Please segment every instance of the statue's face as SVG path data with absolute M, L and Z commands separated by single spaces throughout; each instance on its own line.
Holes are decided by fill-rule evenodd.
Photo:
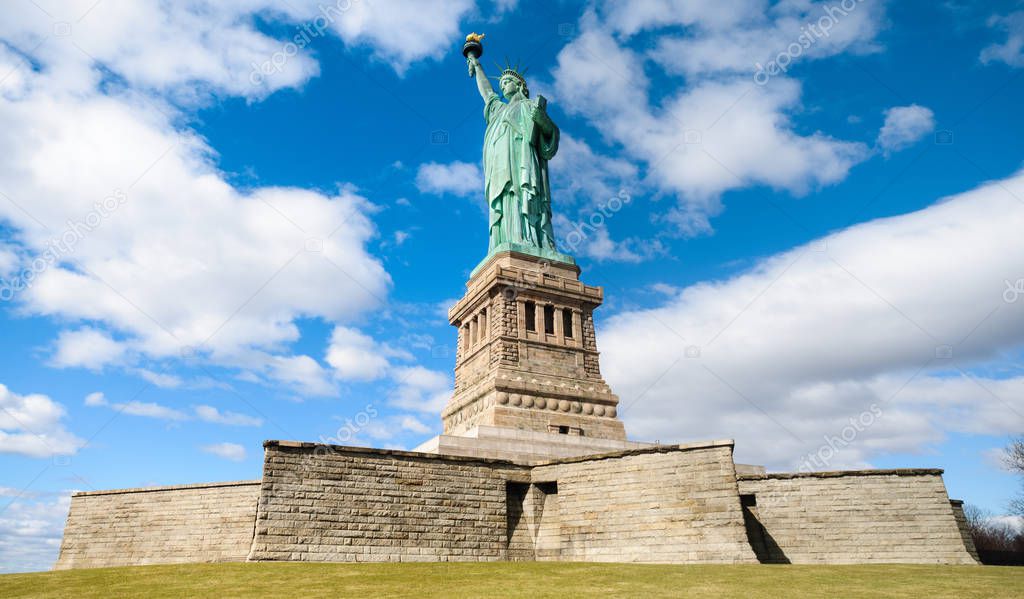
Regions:
M 512 97 L 515 93 L 519 91 L 519 86 L 518 81 L 511 77 L 503 77 L 500 81 L 500 85 L 502 93 L 506 98 Z

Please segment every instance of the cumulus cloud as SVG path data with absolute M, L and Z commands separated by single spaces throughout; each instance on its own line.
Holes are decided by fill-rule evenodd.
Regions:
M 219 366 L 244 369 L 314 394 L 332 394 L 330 377 L 308 356 L 291 356 L 286 348 L 300 335 L 294 320 L 302 316 L 342 323 L 379 304 L 389 291 L 390 278 L 365 245 L 377 233 L 369 217 L 377 208 L 345 183 L 329 194 L 293 188 L 259 187 L 243 192 L 231 187 L 214 165 L 214 150 L 193 132 L 178 125 L 182 114 L 153 94 L 172 95 L 200 80 L 217 93 L 247 95 L 236 71 L 255 52 L 250 45 L 274 41 L 254 31 L 251 19 L 226 7 L 209 7 L 210 14 L 198 20 L 186 13 L 194 8 L 157 4 L 122 7 L 101 3 L 82 23 L 73 38 L 94 58 L 136 88 L 104 84 L 92 60 L 64 41 L 36 46 L 32 41 L 52 31 L 52 23 L 30 4 L 19 5 L 0 26 L 0 36 L 40 65 L 18 71 L 25 82 L 19 94 L 0 105 L 0 152 L 18 157 L 0 164 L 0 176 L 12 201 L 0 203 L 0 217 L 10 224 L 16 250 L 30 257 L 41 255 L 54 238 L 75 237 L 74 252 L 61 254 L 14 298 L 25 312 L 69 323 L 58 337 L 52 361 L 56 366 L 98 369 L 108 365 L 129 368 L 150 380 L 137 365 L 140 360 L 178 360 L 184 355 Z M 125 200 L 105 209 L 105 200 L 116 193 Z M 60 178 L 52 175 L 53 164 L 65 165 Z M 147 35 L 153 25 L 165 21 L 164 30 Z M 227 44 L 224 52 L 216 52 L 209 44 Z
M 662 217 L 680 235 L 697 235 L 711 231 L 709 218 L 721 211 L 720 196 L 726 191 L 761 185 L 800 194 L 844 179 L 852 167 L 870 155 L 865 144 L 836 139 L 824 132 L 798 133 L 791 117 L 802 109 L 800 82 L 783 75 L 763 85 L 755 84 L 752 65 L 773 49 L 778 49 L 784 33 L 799 35 L 791 26 L 823 10 L 823 3 L 786 3 L 765 13 L 760 2 L 691 3 L 655 2 L 647 3 L 609 3 L 581 18 L 579 35 L 559 53 L 553 74 L 555 92 L 565 111 L 586 118 L 603 136 L 621 146 L 628 157 L 648 167 L 645 182 L 677 197 L 678 203 Z M 848 51 L 868 51 L 882 17 L 880 9 L 861 4 L 835 27 L 846 26 L 842 36 L 826 39 L 809 57 L 820 58 Z M 666 69 L 688 75 L 685 84 L 657 90 L 657 101 L 645 68 L 653 60 Z M 631 48 L 631 41 L 643 46 L 686 47 L 686 53 L 665 50 L 642 53 Z M 663 31 L 666 25 L 687 25 L 685 37 Z M 735 35 L 745 30 L 744 48 L 737 50 Z M 671 62 L 681 54 L 694 62 Z M 754 30 L 743 19 L 754 19 Z
M 412 62 L 426 58 L 441 58 L 449 49 L 453 40 L 459 37 L 459 22 L 475 8 L 474 0 L 391 0 L 380 2 L 362 0 L 354 2 L 341 2 L 337 4 L 352 7 L 333 21 L 333 30 L 346 44 L 369 47 L 375 56 L 387 62 L 399 73 L 403 73 Z M 316 6 L 321 3 L 308 0 L 304 6 Z
M 453 382 L 451 376 L 446 373 L 419 366 L 394 368 L 392 377 L 396 385 L 390 400 L 393 405 L 418 412 L 437 415 L 441 411 L 451 397 Z
M 19 259 L 16 253 L 13 249 L 0 244 L 0 278 L 12 274 L 19 264 Z
M 253 14 L 271 9 L 271 2 L 227 2 L 165 3 L 158 0 L 144 0 L 128 3 L 97 3 L 86 0 L 73 0 L 48 7 L 46 12 L 31 3 L 20 3 L 8 7 L 0 27 L 0 36 L 22 50 L 29 50 L 53 33 L 55 21 L 67 23 L 74 42 L 60 38 L 36 48 L 37 56 L 52 69 L 60 71 L 61 80 L 78 89 L 87 89 L 92 86 L 94 61 L 125 78 L 129 84 L 170 94 L 185 100 L 200 99 L 204 94 L 219 93 L 257 98 L 284 87 L 297 86 L 318 73 L 317 63 L 305 53 L 296 53 L 278 67 L 273 76 L 260 80 L 250 78 L 252 64 L 265 62 L 282 49 L 283 42 L 257 31 Z M 312 6 L 303 8 L 301 13 L 312 14 Z
M 199 405 L 194 408 L 195 413 L 199 419 L 208 422 L 233 426 L 248 426 L 259 427 L 264 423 L 261 418 L 252 417 L 244 414 L 228 411 L 221 412 L 216 407 L 205 405 Z
M 431 162 L 420 165 L 416 178 L 416 185 L 421 192 L 440 195 L 449 194 L 466 197 L 471 197 L 475 195 L 482 195 L 483 185 L 483 174 L 478 164 L 456 161 L 448 164 Z
M 42 394 L 19 395 L 0 383 L 0 453 L 16 454 L 36 458 L 46 458 L 59 455 L 73 455 L 84 445 L 84 441 L 65 429 L 64 420 L 66 413 L 63 406 Z
M 35 49 L 45 62 L 56 66 L 65 82 L 78 88 L 89 88 L 96 73 L 90 72 L 98 62 L 136 88 L 148 88 L 185 101 L 202 100 L 211 93 L 260 99 L 281 88 L 298 87 L 319 74 L 319 65 L 307 48 L 314 39 L 334 34 L 352 49 L 366 49 L 401 75 L 416 61 L 443 56 L 459 32 L 459 22 L 475 8 L 473 0 L 391 0 L 387 2 L 295 0 L 285 3 L 262 0 L 219 2 L 207 0 L 185 3 L 168 3 L 157 0 L 141 0 L 129 3 L 98 3 L 88 0 L 72 0 L 42 9 L 30 2 L 10 6 L 0 27 L 0 36 L 21 50 Z M 41 40 L 51 36 L 55 21 L 69 23 L 74 43 L 58 38 L 53 43 L 38 45 Z M 16 93 L 27 85 L 24 71 L 17 71 L 0 85 L 0 93 Z M 257 28 L 258 18 L 284 25 L 287 33 L 279 39 Z M 0 65 L 17 61 L 0 55 Z
M 1024 422 L 1024 375 L 1018 367 L 994 377 L 983 367 L 1024 344 L 1024 302 L 1005 299 L 1008 283 L 1020 279 L 1024 239 L 1018 234 L 1024 224 L 1024 173 L 944 200 L 915 213 L 863 223 L 764 260 L 751 269 L 727 280 L 698 283 L 670 296 L 658 308 L 625 312 L 608 319 L 599 338 L 606 377 L 622 398 L 621 411 L 631 434 L 638 438 L 672 440 L 730 437 L 737 438 L 737 459 L 781 468 L 858 466 L 884 453 L 922 451 L 951 431 L 995 435 L 1017 433 Z
M 231 461 L 239 462 L 245 460 L 246 456 L 246 450 L 242 445 L 234 443 L 223 442 L 219 443 L 206 445 L 199 448 L 204 452 Z
M 156 372 L 146 369 L 137 369 L 134 372 L 147 381 L 158 387 L 165 388 L 176 388 L 181 386 L 184 382 L 179 376 L 164 373 Z
M 988 22 L 990 28 L 1006 32 L 1006 40 L 1002 43 L 991 44 L 982 50 L 980 57 L 981 63 L 1001 62 L 1012 67 L 1024 67 L 1024 11 L 1017 11 L 1004 16 L 992 16 Z
M 338 326 L 332 333 L 326 357 L 327 363 L 334 368 L 336 376 L 341 380 L 354 381 L 370 381 L 378 379 L 384 376 L 389 366 L 386 350 L 376 342 L 373 338 L 354 329 Z
M 837 2 L 779 2 L 767 9 L 761 0 L 740 0 L 711 3 L 676 1 L 662 14 L 648 12 L 650 5 L 638 7 L 625 3 L 606 3 L 609 25 L 618 31 L 629 34 L 670 25 L 683 25 L 689 28 L 686 36 L 667 34 L 660 38 L 649 56 L 670 72 L 693 77 L 725 73 L 752 75 L 774 61 L 784 72 L 804 61 L 828 58 L 843 53 L 865 54 L 879 50 L 874 39 L 883 25 L 883 3 L 849 2 L 852 10 L 846 10 Z
M 85 405 L 91 407 L 109 407 L 123 414 L 172 421 L 182 421 L 190 419 L 189 415 L 182 411 L 155 403 L 132 400 L 127 402 L 111 403 L 107 400 L 104 394 L 100 392 L 95 392 L 88 395 L 84 401 Z
M 337 393 L 336 387 L 331 380 L 330 373 L 317 361 L 308 355 L 299 355 L 295 356 L 273 356 L 268 364 L 269 376 L 275 380 L 295 387 L 300 391 L 307 394 L 317 396 L 331 396 Z
M 933 130 L 935 126 L 934 113 L 928 108 L 915 104 L 907 106 L 893 107 L 885 111 L 885 120 L 877 138 L 877 145 L 887 154 L 904 149 L 914 144 Z
M 109 403 L 103 392 L 93 392 L 86 396 L 84 404 L 90 407 L 108 407 L 123 414 L 172 421 L 184 421 L 196 419 L 207 422 L 232 426 L 252 426 L 257 427 L 262 425 L 262 419 L 235 412 L 227 411 L 222 412 L 213 406 L 199 405 L 193 408 L 194 414 L 155 403 L 135 401 Z
M 0 109 L 0 150 L 19 157 L 0 166 L 12 202 L 0 206 L 0 216 L 13 227 L 12 246 L 4 245 L 0 266 L 9 271 L 21 256 L 40 256 L 54 236 L 81 232 L 72 252 L 62 253 L 15 298 L 27 313 L 53 317 L 70 324 L 58 334 L 51 362 L 58 367 L 121 367 L 161 387 L 181 387 L 182 379 L 141 364 L 181 359 L 238 369 L 244 380 L 283 383 L 306 395 L 335 395 L 335 378 L 378 376 L 344 363 L 339 377 L 310 356 L 289 354 L 287 346 L 298 339 L 297 317 L 308 317 L 343 323 L 382 303 L 391 279 L 365 246 L 377 233 L 368 216 L 378 208 L 342 182 L 333 194 L 263 186 L 242 192 L 230 186 L 215 165 L 215 151 L 193 132 L 180 126 L 185 107 L 213 96 L 240 96 L 255 101 L 282 87 L 297 87 L 318 73 L 317 63 L 306 51 L 257 28 L 257 18 L 295 26 L 307 35 L 337 35 L 351 48 L 364 48 L 402 73 L 416 60 L 442 55 L 458 28 L 458 21 L 475 7 L 470 1 L 407 4 L 406 10 L 373 2 L 326 4 L 300 0 L 283 5 L 268 2 L 167 4 L 152 0 L 124 6 L 72 1 L 54 9 L 52 19 L 31 4 L 14 7 L 0 25 L 0 64 L 8 74 L 0 91 L 7 100 Z M 53 18 L 72 23 L 74 42 L 37 43 L 52 34 Z M 92 222 L 97 203 L 117 192 L 125 201 Z M 177 415 L 139 404 L 131 411 L 172 418 Z M 52 164 L 68 165 L 60 177 L 52 177 Z M 332 358 L 341 365 L 345 360 L 336 346 Z M 270 61 L 273 72 L 252 73 Z M 402 354 L 383 347 L 384 359 Z M 105 73 L 117 76 L 113 86 Z M 419 18 L 428 9 L 432 19 Z
M 59 368 L 80 367 L 97 370 L 108 364 L 118 361 L 126 352 L 126 347 L 103 332 L 92 328 L 85 327 L 77 330 L 67 330 L 60 332 L 57 339 L 55 352 L 51 360 L 51 364 Z
M 554 217 L 559 249 L 572 255 L 590 258 L 598 262 L 614 262 L 639 263 L 664 254 L 667 250 L 659 240 L 634 237 L 617 240 L 612 238 L 605 218 L 595 218 L 603 213 L 582 211 L 576 215 L 576 221 L 559 214 Z
M 30 493 L 17 492 L 15 498 L 0 513 L 0 573 L 8 573 L 49 570 L 57 557 L 62 539 L 64 526 L 70 506 L 70 493 L 56 497 L 50 496 L 36 497 Z
M 403 430 L 418 434 L 425 434 L 431 432 L 432 428 L 415 417 L 410 415 L 408 415 L 401 418 L 400 422 L 400 426 Z
M 575 204 L 583 210 L 590 209 L 611 199 L 637 195 L 640 185 L 637 165 L 622 158 L 610 157 L 596 151 L 588 143 L 563 133 L 560 138 L 558 151 L 553 163 L 559 175 L 552 180 L 553 193 L 557 198 L 560 207 Z

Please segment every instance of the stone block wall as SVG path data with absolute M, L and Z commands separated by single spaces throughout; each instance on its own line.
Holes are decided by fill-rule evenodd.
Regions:
M 950 500 L 950 502 L 958 528 L 966 549 L 973 559 L 980 563 L 980 558 L 973 540 L 964 510 L 962 500 Z
M 539 519 L 541 534 L 538 538 L 549 551 L 537 553 L 537 559 L 557 559 L 569 561 L 646 562 L 655 563 L 757 563 L 746 537 L 732 457 L 733 442 L 723 441 L 675 446 L 665 446 L 563 460 L 534 468 L 531 481 L 542 488 L 545 483 L 557 484 L 557 503 L 550 494 L 545 497 L 544 510 L 556 505 L 561 548 L 555 556 L 550 552 L 551 532 L 543 525 L 548 514 L 542 514 Z
M 54 569 L 83 568 L 170 563 L 245 561 L 251 546 L 260 481 L 234 482 L 77 493 L 73 495 L 60 553 Z
M 507 480 L 528 479 L 528 468 L 503 461 L 268 440 L 265 446 L 264 475 L 250 560 L 331 561 L 496 561 L 508 558 Z
M 792 474 L 736 474 L 730 440 L 636 448 L 610 453 L 565 458 L 527 465 L 504 460 L 277 441 L 267 441 L 262 480 L 74 494 L 56 569 L 171 563 L 260 560 L 315 561 L 559 561 L 677 563 L 977 563 L 958 501 L 949 501 L 939 470 L 881 470 Z
M 748 534 L 762 561 L 777 563 L 941 563 L 974 564 L 975 560 L 967 551 L 939 470 L 912 470 L 906 469 L 783 474 L 743 475 L 739 476 L 739 490 L 747 510 Z

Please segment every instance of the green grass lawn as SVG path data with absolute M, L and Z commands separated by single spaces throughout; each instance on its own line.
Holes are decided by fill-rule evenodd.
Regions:
M 1024 597 L 1024 568 L 998 567 L 891 565 L 826 566 L 765 566 L 760 565 L 696 566 L 563 563 L 376 564 L 239 563 L 115 568 L 9 575 L 0 576 L 0 597 L 262 597 L 510 597 L 557 597 L 595 594 L 636 597 L 735 597 L 756 598 L 827 597 L 831 598 L 884 597 Z

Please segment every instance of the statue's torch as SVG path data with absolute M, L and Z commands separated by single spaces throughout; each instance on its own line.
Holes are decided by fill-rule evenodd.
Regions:
M 469 68 L 469 76 L 472 77 L 475 73 L 475 68 L 471 57 L 478 60 L 483 52 L 483 47 L 480 41 L 484 38 L 484 34 L 476 34 L 475 32 L 466 36 L 466 40 L 462 52 L 467 61 Z

